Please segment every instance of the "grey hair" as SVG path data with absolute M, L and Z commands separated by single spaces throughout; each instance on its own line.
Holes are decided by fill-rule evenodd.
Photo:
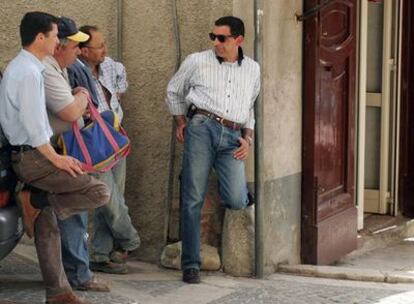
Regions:
M 59 41 L 59 46 L 64 47 L 68 45 L 69 41 L 69 39 L 65 38 L 60 38 Z

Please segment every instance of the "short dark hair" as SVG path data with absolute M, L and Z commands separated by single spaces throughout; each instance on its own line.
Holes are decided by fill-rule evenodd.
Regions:
M 243 21 L 239 18 L 232 16 L 225 16 L 220 18 L 215 21 L 215 26 L 229 26 L 230 30 L 232 36 L 236 37 L 241 35 L 242 36 L 246 35 L 245 34 L 245 29 Z
M 84 25 L 79 28 L 79 32 L 80 31 L 84 33 L 89 35 L 89 39 L 87 41 L 79 43 L 79 48 L 83 48 L 88 46 L 89 43 L 92 38 L 92 32 L 98 32 L 99 30 L 97 26 L 91 25 Z
M 46 35 L 53 29 L 53 24 L 58 24 L 58 18 L 50 14 L 42 12 L 34 11 L 36 12 L 29 12 L 25 14 L 21 21 L 20 26 L 20 30 L 21 42 L 23 47 L 27 46 L 33 43 L 39 33 L 42 33 Z

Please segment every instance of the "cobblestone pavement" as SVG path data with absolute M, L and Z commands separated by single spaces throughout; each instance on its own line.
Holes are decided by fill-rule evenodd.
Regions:
M 414 285 L 403 284 L 370 283 L 300 277 L 275 274 L 264 280 L 260 280 L 244 278 L 234 278 L 218 273 L 203 273 L 202 284 L 198 285 L 188 285 L 180 282 L 180 273 L 176 271 L 166 271 L 155 266 L 137 262 L 130 262 L 131 274 L 121 276 L 107 275 L 102 275 L 105 279 L 112 280 L 113 288 L 112 293 L 99 293 L 83 292 L 77 293 L 94 303 L 105 304 L 165 304 L 183 303 L 200 304 L 271 304 L 275 303 L 286 304 L 405 304 L 414 303 Z M 28 303 L 32 304 L 43 303 L 44 299 L 44 291 L 40 274 L 36 263 L 13 252 L 7 258 L 0 262 L 0 303 Z

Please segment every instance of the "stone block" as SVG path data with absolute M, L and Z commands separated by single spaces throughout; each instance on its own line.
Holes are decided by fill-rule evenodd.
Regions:
M 253 274 L 254 270 L 254 206 L 241 210 L 226 210 L 224 220 L 222 238 L 222 257 L 223 271 L 234 276 L 249 276 Z
M 179 242 L 167 245 L 164 249 L 161 256 L 161 264 L 163 267 L 181 270 L 181 255 L 182 245 L 181 241 Z M 203 270 L 214 271 L 220 269 L 221 265 L 220 257 L 217 248 L 202 243 L 201 250 L 201 257 L 202 261 L 201 268 Z

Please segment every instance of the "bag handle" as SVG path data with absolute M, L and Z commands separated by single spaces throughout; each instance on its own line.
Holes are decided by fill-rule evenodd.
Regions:
M 120 149 L 120 148 L 116 141 L 113 137 L 106 124 L 102 118 L 100 114 L 93 104 L 91 99 L 92 98 L 88 97 L 88 105 L 90 112 L 92 120 L 96 121 L 101 128 L 106 138 L 111 145 L 114 150 L 114 153 L 117 153 Z M 87 167 L 93 167 L 92 160 L 83 138 L 81 135 L 79 126 L 76 120 L 75 122 L 72 123 L 72 129 L 74 133 L 76 139 L 80 147 L 82 153 L 85 159 Z
M 120 148 L 116 141 L 113 137 L 107 126 L 97 109 L 92 102 L 92 101 L 89 95 L 88 100 L 88 106 L 91 114 L 91 118 L 97 122 L 100 126 L 104 133 L 106 138 L 109 142 L 113 148 L 115 153 L 117 153 L 120 149 Z

